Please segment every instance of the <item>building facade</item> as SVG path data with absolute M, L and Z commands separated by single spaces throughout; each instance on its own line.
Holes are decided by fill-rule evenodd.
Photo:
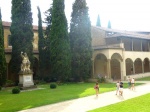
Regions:
M 92 78 L 96 78 L 99 74 L 102 77 L 107 77 L 105 78 L 116 80 L 120 79 L 125 80 L 129 76 L 136 78 L 138 78 L 145 77 L 150 75 L 150 32 L 134 32 L 115 30 L 106 28 L 98 27 L 92 27 L 92 44 L 93 50 L 94 50 L 92 59 L 93 61 L 93 74 Z
M 92 45 L 93 51 L 92 60 L 93 64 L 92 69 L 91 79 L 97 78 L 99 76 L 104 77 L 108 79 L 118 80 L 119 79 L 126 80 L 126 77 L 130 76 L 136 78 L 144 77 L 150 75 L 150 32 L 133 32 L 117 30 L 99 27 L 93 26 L 91 27 L 92 41 Z M 5 54 L 7 65 L 7 79 L 10 80 L 15 80 L 9 71 L 9 65 L 11 58 L 11 50 L 12 48 L 9 37 L 10 37 L 10 30 L 9 30 L 11 23 L 9 22 L 3 22 L 4 30 L 4 40 Z M 34 75 L 32 76 L 36 76 L 36 72 L 38 71 L 38 59 L 39 61 L 38 52 L 38 26 L 33 26 L 34 35 L 33 46 L 33 51 L 35 60 L 34 69 L 33 67 Z

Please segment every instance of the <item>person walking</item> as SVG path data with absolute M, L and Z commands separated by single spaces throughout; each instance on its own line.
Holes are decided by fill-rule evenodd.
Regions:
M 123 83 L 120 79 L 120 84 L 119 93 L 122 97 L 123 95 Z
M 94 87 L 94 88 L 96 92 L 96 96 L 98 96 L 99 92 L 99 85 L 97 81 Z
M 130 90 L 131 86 L 131 79 L 129 75 L 127 79 L 128 83 L 128 87 Z
M 135 90 L 135 79 L 133 77 L 131 80 L 131 90 Z
M 117 95 L 119 91 L 120 85 L 119 81 L 117 81 L 116 86 L 116 95 Z

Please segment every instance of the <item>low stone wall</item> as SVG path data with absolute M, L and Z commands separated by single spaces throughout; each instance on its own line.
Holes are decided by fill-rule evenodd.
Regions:
M 149 77 L 150 76 L 150 72 L 146 73 L 141 73 L 132 75 L 125 76 L 125 81 L 128 77 L 129 76 L 131 77 L 129 78 L 135 78 L 136 79 L 145 77 Z

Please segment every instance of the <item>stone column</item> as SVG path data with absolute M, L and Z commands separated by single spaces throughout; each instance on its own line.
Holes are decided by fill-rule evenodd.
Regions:
M 107 72 L 108 78 L 111 78 L 111 66 L 110 61 L 112 60 L 108 59 L 107 60 Z
M 122 60 L 121 60 L 120 64 L 121 62 L 121 80 L 125 80 L 126 74 L 126 63 L 124 59 Z
M 142 73 L 144 73 L 144 63 L 146 62 L 142 62 Z
M 131 74 L 135 74 L 135 70 L 134 61 L 133 63 L 133 72 L 132 70 L 133 73 Z

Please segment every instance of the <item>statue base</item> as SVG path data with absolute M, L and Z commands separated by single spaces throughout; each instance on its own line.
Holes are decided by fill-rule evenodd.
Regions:
M 34 86 L 33 77 L 33 72 L 19 72 L 19 87 L 22 89 L 27 89 L 36 88 L 35 84 Z

